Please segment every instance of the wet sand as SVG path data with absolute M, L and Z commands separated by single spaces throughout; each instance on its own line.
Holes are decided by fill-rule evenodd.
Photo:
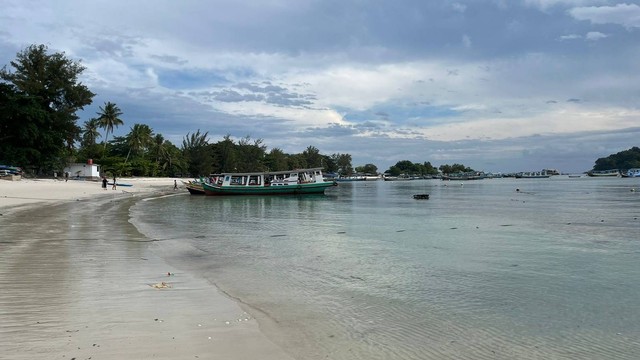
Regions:
M 172 268 L 158 256 L 154 248 L 158 244 L 142 236 L 128 221 L 128 207 L 140 197 L 174 188 L 172 183 L 145 190 L 122 192 L 101 189 L 99 184 L 74 184 L 75 190 L 66 189 L 63 195 L 57 196 L 50 190 L 47 198 L 36 192 L 43 190 L 16 191 L 14 183 L 9 202 L 4 184 L 0 183 L 0 295 L 0 358 L 13 359 L 245 359 L 287 359 L 291 358 L 262 334 L 255 319 L 205 280 Z M 152 286 L 164 283 L 168 286 L 162 289 Z M 29 189 L 28 183 L 21 183 L 22 190 Z M 63 185 L 57 182 L 39 187 Z M 96 188 L 82 187 L 92 185 Z

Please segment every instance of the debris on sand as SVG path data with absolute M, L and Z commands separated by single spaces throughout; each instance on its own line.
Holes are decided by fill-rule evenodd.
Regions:
M 165 282 L 162 282 L 158 283 L 150 285 L 152 287 L 158 289 L 171 288 L 171 285 Z

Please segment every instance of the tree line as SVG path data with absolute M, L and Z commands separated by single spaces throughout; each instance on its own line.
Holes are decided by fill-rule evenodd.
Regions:
M 60 170 L 70 163 L 85 162 L 92 158 L 101 165 L 103 173 L 121 176 L 198 176 L 217 172 L 272 171 L 311 167 L 322 167 L 328 172 L 350 175 L 354 172 L 351 155 L 339 153 L 329 155 L 321 154 L 318 148 L 310 146 L 299 154 L 288 154 L 276 147 L 268 151 L 262 139 L 252 139 L 248 136 L 235 141 L 228 134 L 217 142 L 212 142 L 207 132 L 195 131 L 184 136 L 182 143 L 177 146 L 144 123 L 133 123 L 128 134 L 109 138 L 119 126 L 124 125 L 123 112 L 116 103 L 106 102 L 95 116 L 79 126 L 77 112 L 89 105 L 96 94 L 78 80 L 85 68 L 80 62 L 67 58 L 64 53 L 49 53 L 46 45 L 32 45 L 17 54 L 16 59 L 10 62 L 10 67 L 4 66 L 0 71 L 0 163 L 16 165 L 34 175 L 45 174 Z M 376 168 L 371 164 L 366 164 L 367 169 Z

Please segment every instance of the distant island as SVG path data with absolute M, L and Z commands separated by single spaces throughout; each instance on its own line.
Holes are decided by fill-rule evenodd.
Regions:
M 631 149 L 625 150 L 596 160 L 592 171 L 604 171 L 614 169 L 618 169 L 622 171 L 634 168 L 640 168 L 640 147 L 632 147 Z

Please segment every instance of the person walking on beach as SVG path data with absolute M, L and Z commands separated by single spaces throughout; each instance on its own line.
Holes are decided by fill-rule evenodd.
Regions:
M 103 190 L 107 191 L 107 178 L 104 176 L 103 175 L 102 182 L 102 186 Z
M 67 182 L 69 177 L 69 173 L 67 172 L 66 171 L 64 175 L 65 179 L 65 182 Z
M 116 177 L 114 174 L 113 181 L 112 190 L 116 190 Z
M 178 190 L 177 180 L 174 180 L 174 190 Z

